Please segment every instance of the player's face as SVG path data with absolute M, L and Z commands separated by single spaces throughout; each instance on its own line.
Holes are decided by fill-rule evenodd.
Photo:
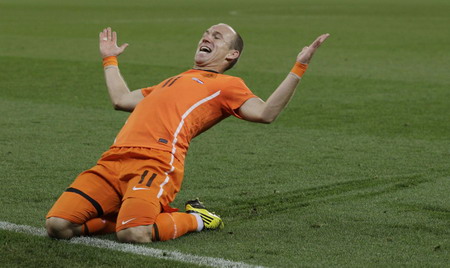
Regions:
M 199 42 L 195 56 L 195 66 L 199 68 L 213 70 L 221 72 L 229 65 L 229 61 L 239 56 L 239 52 L 237 50 L 231 49 L 231 45 L 234 40 L 236 33 L 231 27 L 225 24 L 219 24 L 211 27 L 205 32 Z

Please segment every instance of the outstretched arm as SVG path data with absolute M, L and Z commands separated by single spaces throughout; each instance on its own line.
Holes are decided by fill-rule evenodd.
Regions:
M 104 71 L 106 83 L 111 101 L 116 110 L 133 111 L 135 107 L 144 97 L 141 92 L 141 90 L 130 91 L 125 81 L 121 75 L 117 63 L 116 57 L 122 53 L 128 45 L 127 42 L 119 47 L 117 45 L 117 33 L 112 31 L 110 26 L 99 33 L 99 41 L 100 53 L 103 59 L 104 65 Z
M 239 113 L 243 119 L 254 122 L 265 123 L 269 123 L 273 122 L 287 105 L 295 92 L 297 86 L 300 81 L 302 73 L 301 69 L 305 70 L 316 50 L 329 36 L 329 34 L 323 34 L 316 39 L 310 46 L 304 47 L 297 57 L 296 61 L 296 65 L 284 80 L 265 102 L 259 98 L 252 98 L 246 101 L 239 109 Z

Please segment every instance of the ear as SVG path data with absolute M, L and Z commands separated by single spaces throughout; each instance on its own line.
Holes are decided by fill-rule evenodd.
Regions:
M 226 59 L 227 61 L 231 61 L 236 59 L 240 56 L 240 52 L 237 50 L 229 50 L 231 51 L 227 54 Z

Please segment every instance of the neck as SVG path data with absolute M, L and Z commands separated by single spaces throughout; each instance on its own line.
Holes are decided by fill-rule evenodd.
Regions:
M 217 70 L 202 68 L 200 68 L 196 66 L 194 66 L 193 69 L 198 70 L 204 71 L 211 72 L 219 74 L 221 74 L 221 72 L 215 71 Z
M 217 66 L 199 66 L 196 64 L 194 64 L 193 69 L 207 71 L 222 74 L 224 73 L 224 69 Z

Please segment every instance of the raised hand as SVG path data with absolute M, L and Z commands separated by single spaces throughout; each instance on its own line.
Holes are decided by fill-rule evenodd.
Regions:
M 121 47 L 117 46 L 117 33 L 112 31 L 110 27 L 104 29 L 103 30 L 99 35 L 99 43 L 100 53 L 103 59 L 104 58 L 110 56 L 117 56 L 121 54 L 125 49 L 128 45 L 127 43 L 122 44 Z
M 302 50 L 298 55 L 297 58 L 297 62 L 299 62 L 305 64 L 309 64 L 310 61 L 314 54 L 317 49 L 330 35 L 331 34 L 322 34 L 309 46 L 305 46 Z

